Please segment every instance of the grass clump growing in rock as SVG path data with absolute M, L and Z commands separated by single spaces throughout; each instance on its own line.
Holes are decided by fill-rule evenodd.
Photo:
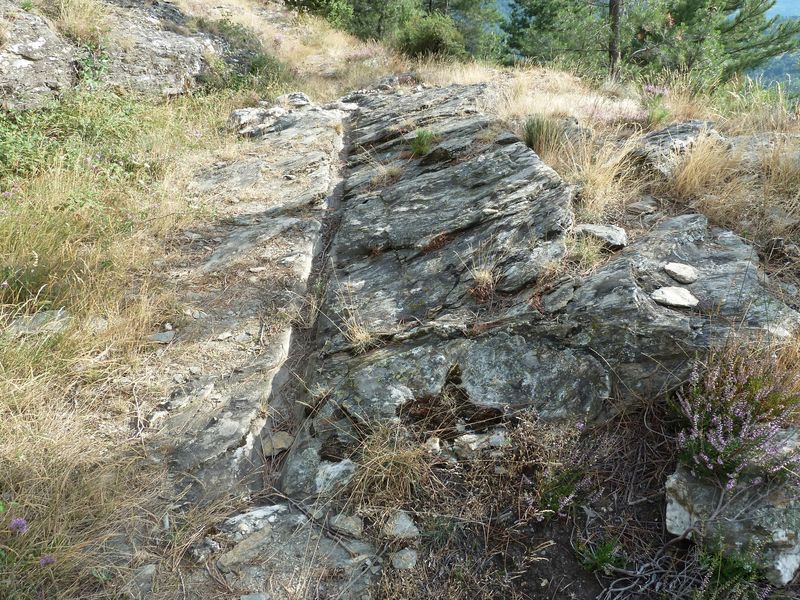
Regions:
M 566 140 L 562 123 L 554 117 L 549 117 L 540 115 L 536 115 L 528 118 L 525 123 L 523 135 L 525 144 L 540 156 L 545 162 L 549 163 L 554 159 L 556 154 L 561 150 Z
M 579 271 L 584 272 L 592 270 L 605 260 L 606 255 L 605 248 L 603 241 L 593 236 L 573 233 L 567 236 L 565 240 L 567 252 L 565 261 Z
M 421 157 L 426 155 L 431 151 L 432 147 L 438 140 L 438 136 L 432 131 L 425 129 L 419 129 L 410 142 L 411 152 L 414 157 Z
M 351 482 L 348 502 L 361 512 L 371 512 L 376 508 L 380 519 L 391 511 L 402 508 L 408 504 L 421 487 L 437 485 L 436 477 L 432 467 L 433 462 L 425 447 L 416 442 L 405 427 L 400 424 L 378 423 L 368 427 L 353 459 L 358 467 Z

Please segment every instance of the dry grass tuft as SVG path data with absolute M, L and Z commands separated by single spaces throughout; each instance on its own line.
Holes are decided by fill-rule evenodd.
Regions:
M 341 325 L 336 325 L 342 335 L 355 352 L 359 354 L 366 352 L 375 346 L 378 340 L 377 334 L 364 319 L 353 297 L 353 291 L 350 284 L 347 282 L 341 286 L 337 292 L 338 302 L 343 307 L 340 315 Z
M 565 259 L 567 263 L 573 265 L 579 272 L 587 272 L 592 270 L 601 264 L 606 259 L 603 242 L 595 237 L 584 235 L 571 234 L 565 238 L 567 253 Z
M 800 143 L 783 137 L 770 149 L 757 150 L 754 156 L 708 137 L 699 140 L 679 161 L 673 175 L 668 181 L 654 184 L 655 191 L 704 213 L 717 223 L 729 228 L 761 245 L 776 237 L 788 237 L 794 241 L 800 240 L 800 187 Z
M 586 138 L 564 144 L 551 165 L 566 180 L 579 186 L 579 196 L 576 206 L 577 217 L 582 221 L 599 222 L 621 213 L 627 203 L 638 198 L 648 184 L 647 180 L 630 159 L 630 151 L 638 145 L 639 135 L 623 136 L 611 135 L 597 138 Z
M 466 262 L 462 257 L 461 262 L 466 268 L 472 280 L 472 284 L 469 289 L 469 294 L 478 302 L 483 304 L 489 303 L 493 300 L 497 283 L 498 275 L 497 268 L 498 258 L 490 253 L 490 243 L 483 243 L 474 251 L 470 252 L 469 262 Z
M 439 485 L 432 467 L 433 461 L 425 447 L 417 442 L 403 425 L 396 423 L 379 423 L 369 427 L 366 435 L 360 441 L 354 460 L 358 467 L 349 487 L 348 504 L 358 512 L 381 521 L 389 514 L 408 505 L 420 489 Z
M 98 0 L 38 0 L 38 5 L 44 14 L 54 19 L 58 28 L 63 34 L 79 43 L 93 45 L 99 45 L 108 30 L 108 7 Z

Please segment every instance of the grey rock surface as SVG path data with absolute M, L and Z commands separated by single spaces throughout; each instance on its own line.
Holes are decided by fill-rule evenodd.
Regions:
M 82 79 L 93 78 L 115 89 L 158 97 L 165 97 L 183 94 L 201 85 L 210 68 L 210 56 L 235 68 L 241 58 L 227 42 L 203 31 L 188 29 L 189 17 L 170 4 L 135 2 L 128 0 L 100 0 L 104 14 L 102 55 L 93 56 L 83 42 L 68 38 L 59 31 L 56 23 L 34 11 L 27 11 L 11 0 L 0 0 L 0 19 L 4 25 L 8 42 L 0 46 L 0 103 L 5 108 L 27 109 L 40 107 L 66 93 Z M 103 65 L 96 72 L 86 69 L 91 64 Z
M 585 224 L 581 224 L 576 226 L 574 230 L 576 234 L 590 236 L 600 241 L 610 249 L 617 250 L 624 248 L 628 243 L 627 233 L 622 227 L 615 225 Z
M 540 275 L 558 268 L 565 254 L 565 238 L 573 224 L 571 189 L 527 147 L 503 134 L 485 135 L 492 122 L 475 108 L 486 89 L 479 85 L 422 90 L 402 95 L 356 94 L 346 100 L 360 104 L 352 120 L 353 151 L 346 183 L 342 222 L 332 247 L 332 271 L 319 326 L 316 357 L 308 371 L 308 387 L 327 390 L 322 406 L 300 431 L 282 474 L 281 489 L 290 496 L 305 497 L 318 494 L 317 475 L 333 449 L 353 446 L 358 426 L 375 422 L 395 423 L 409 403 L 455 391 L 467 406 L 501 415 L 522 408 L 535 409 L 542 418 L 594 420 L 608 414 L 612 386 L 618 383 L 629 403 L 642 395 L 657 394 L 680 384 L 691 371 L 691 356 L 725 339 L 735 327 L 761 336 L 765 331 L 787 334 L 798 327 L 800 316 L 769 293 L 752 248 L 733 233 L 710 227 L 705 216 L 693 214 L 664 218 L 590 274 L 559 279 L 542 293 Z M 691 264 L 700 277 L 679 293 L 697 298 L 691 312 L 657 303 L 651 295 L 676 283 L 663 269 L 670 261 Z M 688 147 L 705 128 L 693 123 L 660 136 L 670 140 L 670 155 Z M 408 143 L 422 126 L 439 135 L 427 157 L 411 158 Z M 352 326 L 368 329 L 373 341 L 363 354 L 347 334 Z M 457 448 L 465 456 L 478 450 L 482 437 L 473 450 L 467 442 Z M 466 430 L 464 441 L 482 433 Z M 384 177 L 390 167 L 397 175 Z
M 17 3 L 10 0 L 0 0 L 0 19 L 5 29 L 5 43 L 0 46 L 0 103 L 4 109 L 25 109 L 39 106 L 72 87 L 77 75 L 74 64 L 78 51 L 68 40 L 54 30 L 45 18 L 22 9 Z
M 666 482 L 667 503 L 666 524 L 668 531 L 680 536 L 693 527 L 698 531 L 693 536 L 697 540 L 722 541 L 725 550 L 743 552 L 756 550 L 758 566 L 764 569 L 769 582 L 782 587 L 791 581 L 800 567 L 800 491 L 795 484 L 770 487 L 763 485 L 752 485 L 752 477 L 742 480 L 732 492 L 723 491 L 724 486 L 695 476 L 685 467 L 680 467 Z
M 645 135 L 639 147 L 633 153 L 633 157 L 642 161 L 645 165 L 666 178 L 671 177 L 682 156 L 696 144 L 700 139 L 706 139 L 723 143 L 723 138 L 714 128 L 713 123 L 699 120 L 694 120 L 686 122 L 678 123 L 657 131 Z
M 315 592 L 323 597 L 361 598 L 379 570 L 380 561 L 373 547 L 363 541 L 329 538 L 322 528 L 304 514 L 285 506 L 281 509 L 273 511 L 272 515 L 250 534 L 237 539 L 237 543 L 229 550 L 216 558 L 216 565 L 230 587 L 255 593 L 266 593 L 269 597 L 290 598 L 294 590 L 304 590 L 309 581 L 315 581 Z

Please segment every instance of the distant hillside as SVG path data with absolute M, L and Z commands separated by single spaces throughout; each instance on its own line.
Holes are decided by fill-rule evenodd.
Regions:
M 786 84 L 788 90 L 794 93 L 800 93 L 800 51 L 774 58 L 763 67 L 754 71 L 752 75 L 761 79 L 765 84 L 778 83 Z M 793 11 L 795 15 L 800 15 L 800 3 L 793 0 L 784 0 L 775 5 L 778 10 L 778 4 L 785 5 L 785 9 L 782 6 L 781 10 L 786 10 Z M 791 3 L 792 7 L 788 8 Z

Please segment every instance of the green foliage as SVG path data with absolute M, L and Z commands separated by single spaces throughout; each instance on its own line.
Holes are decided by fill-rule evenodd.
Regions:
M 228 19 L 212 20 L 197 18 L 189 22 L 190 29 L 207 33 L 224 39 L 232 52 L 231 58 L 224 60 L 220 58 L 209 59 L 209 67 L 202 77 L 202 81 L 207 89 L 213 90 L 230 89 L 239 90 L 244 88 L 262 90 L 270 87 L 287 77 L 286 69 L 281 63 L 266 51 L 259 37 L 249 29 Z
M 20 6 L 23 10 L 27 12 L 31 12 L 34 8 L 34 4 L 33 4 L 32 0 L 22 0 Z
M 398 46 L 402 52 L 411 56 L 440 55 L 438 56 L 463 57 L 466 53 L 464 37 L 450 17 L 440 13 L 435 13 L 416 17 L 408 22 L 401 32 L 398 42 Z
M 594 572 L 609 574 L 613 568 L 621 568 L 625 566 L 625 558 L 621 554 L 621 546 L 617 540 L 605 540 L 594 546 L 587 544 L 579 544 L 578 551 L 581 562 L 585 569 Z
M 564 133 L 562 125 L 557 120 L 553 118 L 536 115 L 528 118 L 525 124 L 524 133 L 524 138 L 525 144 L 540 156 L 544 156 L 553 151 L 557 150 L 564 142 Z
M 354 15 L 354 8 L 352 3 L 347 0 L 286 0 L 286 4 L 291 7 L 302 11 L 306 11 L 323 16 L 334 25 L 340 27 L 346 27 L 350 22 Z
M 667 71 L 691 71 L 707 82 L 707 87 L 712 87 L 766 63 L 771 58 L 796 49 L 800 43 L 800 20 L 780 20 L 765 16 L 774 0 L 729 0 L 722 4 L 717 0 L 653 0 L 627 4 L 621 24 L 623 70 L 651 76 Z M 509 35 L 509 44 L 514 51 L 540 62 L 564 61 L 588 66 L 597 73 L 605 73 L 609 38 L 608 9 L 606 3 L 595 4 L 579 0 L 516 0 L 511 18 L 505 27 Z
M 561 514 L 577 501 L 581 493 L 581 487 L 586 474 L 578 468 L 565 468 L 556 472 L 551 472 L 544 476 L 539 483 L 540 507 L 555 514 Z
M 310 12 L 324 17 L 335 26 L 345 29 L 363 39 L 375 39 L 397 44 L 401 50 L 412 56 L 435 54 L 461 57 L 467 53 L 484 58 L 498 58 L 506 52 L 499 26 L 501 19 L 494 0 L 287 0 L 287 4 L 297 9 Z
M 427 155 L 431 150 L 432 145 L 437 141 L 437 135 L 428 130 L 422 129 L 417 131 L 416 135 L 410 142 L 412 155 L 416 157 L 421 157 Z
M 350 21 L 348 29 L 357 36 L 363 39 L 394 40 L 398 35 L 402 27 L 418 13 L 418 0 L 349 0 L 352 6 L 353 17 Z
M 705 550 L 699 552 L 699 563 L 705 575 L 699 589 L 695 590 L 692 595 L 692 600 L 724 600 L 728 599 L 743 600 L 756 600 L 765 596 L 760 593 L 761 587 L 758 583 L 763 577 L 763 573 L 758 569 L 755 558 L 758 552 L 753 551 L 749 553 L 736 550 L 726 550 L 719 541 L 712 544 Z
M 100 45 L 85 45 L 82 54 L 76 62 L 78 74 L 81 80 L 91 85 L 99 81 L 106 72 L 108 67 L 109 55 Z

